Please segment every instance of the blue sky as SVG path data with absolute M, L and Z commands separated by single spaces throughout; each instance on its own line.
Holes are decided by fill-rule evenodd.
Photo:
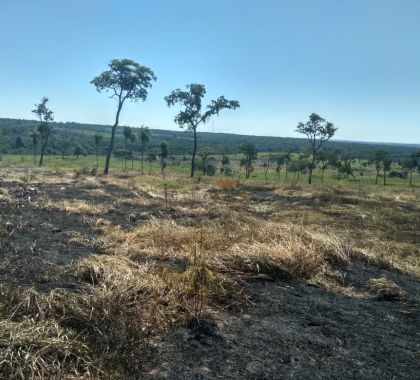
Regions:
M 240 110 L 223 112 L 214 121 L 214 131 L 263 135 L 296 136 L 295 127 L 299 121 L 305 121 L 310 113 L 316 112 L 338 126 L 336 139 L 420 143 L 420 0 L 198 0 L 122 0 L 118 1 L 98 0 L 0 0 L 0 44 L 2 52 L 0 63 L 0 117 L 33 118 L 30 111 L 42 96 L 48 96 L 57 121 L 70 121 L 105 124 L 112 124 L 116 104 L 104 94 L 97 93 L 90 80 L 104 70 L 112 58 L 130 58 L 153 69 L 158 77 L 145 103 L 127 104 L 122 113 L 121 124 L 136 126 L 143 123 L 153 128 L 178 129 L 173 120 L 176 110 L 167 108 L 162 98 L 172 90 L 192 82 L 206 84 L 208 100 L 221 95 L 241 101 Z M 212 131 L 211 121 L 200 130 Z

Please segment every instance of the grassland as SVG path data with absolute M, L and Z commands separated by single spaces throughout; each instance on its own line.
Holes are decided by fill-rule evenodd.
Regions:
M 155 165 L 150 175 L 139 175 L 137 171 L 113 170 L 110 176 L 90 175 L 82 168 L 92 164 L 93 157 L 80 158 L 80 165 L 55 166 L 51 160 L 43 170 L 15 163 L 4 157 L 0 167 L 0 244 L 2 248 L 0 264 L 0 378 L 37 379 L 111 378 L 116 379 L 159 378 L 412 378 L 418 378 L 420 245 L 419 188 L 405 185 L 381 186 L 330 180 L 309 187 L 302 181 L 266 181 L 259 173 L 252 179 L 213 177 L 186 178 L 187 166 L 170 167 L 164 180 Z
M 335 170 L 325 169 L 323 181 L 321 181 L 321 173 L 318 169 L 313 172 L 313 182 L 319 184 L 323 183 L 328 185 L 344 187 L 375 184 L 376 172 L 372 166 L 358 170 L 360 163 L 353 162 L 354 178 L 346 179 Z M 271 162 L 266 177 L 263 166 L 267 161 L 268 155 L 275 155 L 275 153 L 267 153 L 261 152 L 253 165 L 255 169 L 251 175 L 251 179 L 258 184 L 266 184 L 267 182 L 272 184 L 297 183 L 305 184 L 308 180 L 306 174 L 289 172 L 286 179 L 285 166 L 281 168 L 279 176 L 275 170 L 275 163 Z M 44 166 L 58 172 L 65 170 L 89 170 L 96 167 L 96 156 L 90 155 L 78 157 L 67 156 L 63 159 L 60 155 L 46 155 Z M 173 156 L 175 159 L 174 164 L 167 162 L 166 172 L 170 174 L 188 176 L 190 172 L 190 157 L 178 156 Z M 5 164 L 12 164 L 31 168 L 35 167 L 32 155 L 2 154 L 1 161 Z M 386 180 L 386 186 L 408 187 L 413 188 L 420 187 L 420 173 L 414 171 L 412 177 L 412 185 L 409 184 L 409 179 L 388 176 Z M 114 157 L 111 161 L 111 168 L 123 170 L 125 166 L 129 172 L 139 172 L 142 164 L 138 159 L 125 161 Z M 230 166 L 233 171 L 233 179 L 238 180 L 245 178 L 245 170 L 239 165 L 242 154 L 228 154 L 230 161 Z M 144 172 L 160 173 L 159 157 L 156 162 L 150 163 L 144 160 Z M 103 168 L 105 163 L 105 156 L 98 156 L 98 162 L 99 168 Z M 221 155 L 213 155 L 217 167 L 221 168 Z M 223 177 L 223 173 L 216 171 L 215 177 Z M 381 174 L 377 185 L 383 184 L 383 178 Z M 399 170 L 395 163 L 391 170 Z M 298 154 L 293 154 L 291 158 L 297 158 Z M 197 170 L 198 177 L 201 171 Z

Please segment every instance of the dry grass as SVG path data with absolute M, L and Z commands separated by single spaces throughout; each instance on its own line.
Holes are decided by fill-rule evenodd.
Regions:
M 236 182 L 229 178 L 226 177 L 216 180 L 215 184 L 218 189 L 223 190 L 235 190 L 236 188 Z
M 72 230 L 65 241 L 72 254 L 82 247 L 90 251 L 88 255 L 62 269 L 68 282 L 40 290 L 32 282 L 20 287 L 2 285 L 0 303 L 0 354 L 4 360 L 0 362 L 0 378 L 43 378 L 47 372 L 58 378 L 100 376 L 104 373 L 113 378 L 126 378 L 140 369 L 142 355 L 151 337 L 175 324 L 179 324 L 224 310 L 234 309 L 248 300 L 244 287 L 251 280 L 293 280 L 323 286 L 332 291 L 350 292 L 344 281 L 346 267 L 358 254 L 384 266 L 394 267 L 414 275 L 419 275 L 417 200 L 417 194 L 409 191 L 372 193 L 370 189 L 312 188 L 293 183 L 277 187 L 257 186 L 250 181 L 243 185 L 233 187 L 226 181 L 213 183 L 205 178 L 199 184 L 184 178 L 167 178 L 171 196 L 169 208 L 164 205 L 162 179 L 151 176 L 135 176 L 128 173 L 103 179 L 77 177 L 78 182 L 68 175 L 69 186 L 74 186 L 74 200 L 64 199 L 53 202 L 48 195 L 48 187 L 60 182 L 44 173 L 46 190 L 32 205 L 32 212 L 53 210 L 64 220 L 70 220 L 66 229 Z M 389 280 L 383 278 L 370 281 L 371 292 L 375 298 L 401 299 L 404 291 Z M 22 245 L 17 245 L 12 234 L 25 233 L 10 225 L 10 214 L 0 233 L 0 243 L 9 250 L 10 257 L 18 255 Z M 49 215 L 46 220 L 36 220 L 36 226 L 49 232 L 37 236 L 41 249 L 43 238 L 47 243 L 43 249 L 53 252 L 62 248 L 60 238 L 51 239 L 52 219 Z M 5 204 L 16 201 L 8 196 L 1 199 Z M 146 218 L 128 218 L 131 213 L 136 216 L 145 213 Z M 8 207 L 16 213 L 30 209 Z M 59 265 L 48 263 L 49 270 Z M 72 226 L 77 221 L 78 231 Z
M 74 200 L 70 201 L 64 200 L 54 205 L 59 209 L 64 210 L 65 212 L 91 216 L 102 215 L 114 209 L 111 205 L 101 205 L 91 204 L 86 201 L 80 200 Z
M 380 278 L 370 279 L 368 283 L 372 296 L 378 300 L 385 300 L 392 301 L 397 300 L 401 300 L 405 297 L 405 292 L 394 282 L 384 277 Z
M 76 334 L 62 328 L 56 321 L 50 320 L 36 321 L 32 319 L 26 318 L 20 321 L 0 320 L 0 377 L 6 379 L 43 379 L 79 377 L 83 374 L 85 378 L 97 372 L 87 346 L 78 340 Z

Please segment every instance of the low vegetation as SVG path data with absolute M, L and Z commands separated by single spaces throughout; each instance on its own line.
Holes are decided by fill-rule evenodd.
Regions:
M 248 288 L 255 282 L 296 282 L 321 288 L 353 298 L 401 301 L 410 297 L 395 281 L 375 273 L 360 288 L 348 275 L 349 268 L 356 262 L 417 278 L 420 274 L 418 200 L 418 189 L 371 186 L 345 187 L 327 185 L 311 186 L 294 182 L 279 184 L 240 179 L 203 177 L 199 180 L 168 173 L 163 177 L 157 171 L 149 175 L 114 171 L 107 177 L 91 175 L 89 170 L 75 176 L 71 171 L 40 169 L 30 175 L 25 167 L 3 166 L 0 187 L 0 243 L 3 248 L 0 266 L 1 297 L 0 302 L 0 377 L 22 379 L 59 378 L 128 378 L 142 372 L 153 352 L 155 339 L 178 326 L 199 326 L 200 321 L 239 311 L 252 305 L 253 297 Z

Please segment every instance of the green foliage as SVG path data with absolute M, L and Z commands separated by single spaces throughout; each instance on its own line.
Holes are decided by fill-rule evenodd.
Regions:
M 223 96 L 211 101 L 207 106 L 207 110 L 203 112 L 202 109 L 202 99 L 206 92 L 205 86 L 202 84 L 197 84 L 193 83 L 186 86 L 188 90 L 184 91 L 180 89 L 173 90 L 169 95 L 164 98 L 169 107 L 179 104 L 183 108 L 174 118 L 175 123 L 193 133 L 194 140 L 191 167 L 191 177 L 194 177 L 195 167 L 195 158 L 197 150 L 197 129 L 200 124 L 205 123 L 214 115 L 219 115 L 219 112 L 223 109 L 236 109 L 240 107 L 239 102 L 235 100 L 228 100 Z
M 39 121 L 39 123 L 37 127 L 37 131 L 40 136 L 41 140 L 41 154 L 39 164 L 39 166 L 42 166 L 46 147 L 47 147 L 50 134 L 51 134 L 51 128 L 50 124 L 54 119 L 53 112 L 46 106 L 49 100 L 47 97 L 43 97 L 40 103 L 35 105 L 36 108 L 31 112 L 35 114 Z
M 161 169 L 162 173 L 163 173 L 166 166 L 166 159 L 167 159 L 169 155 L 169 151 L 167 143 L 163 142 L 160 145 L 160 152 L 159 154 L 161 162 Z
M 409 174 L 410 174 L 410 185 L 412 185 L 412 176 L 413 172 L 416 168 L 420 171 L 420 151 L 417 152 L 413 153 L 412 153 L 406 158 L 403 160 L 401 164 L 402 168 L 406 169 Z
M 221 171 L 224 175 L 228 176 L 232 175 L 232 170 L 230 166 L 230 160 L 228 156 L 224 155 L 223 155 L 221 163 L 222 164 Z
M 157 79 L 152 70 L 133 61 L 128 59 L 113 59 L 109 65 L 109 70 L 105 71 L 98 76 L 94 78 L 91 82 L 96 88 L 98 92 L 110 92 L 112 97 L 116 98 L 120 101 L 130 100 L 136 102 L 139 100 L 145 101 L 148 94 L 147 89 L 152 86 L 152 82 Z
M 82 156 L 86 156 L 86 153 L 83 147 L 79 145 L 74 148 L 73 154 L 76 158 L 77 160 L 82 154 Z
M 333 123 L 327 121 L 315 113 L 313 113 L 309 116 L 309 120 L 305 123 L 299 122 L 296 131 L 306 136 L 310 144 L 310 149 L 312 154 L 312 158 L 311 162 L 309 166 L 309 172 L 308 183 L 311 184 L 312 178 L 312 173 L 316 163 L 316 156 L 319 151 L 325 142 L 329 140 L 336 132 L 337 128 L 335 128 Z
M 376 170 L 376 175 L 375 184 L 379 183 L 378 182 L 379 174 L 384 164 L 388 159 L 388 152 L 382 149 L 379 149 L 372 152 L 371 157 L 371 161 L 374 165 Z
M 151 132 L 149 128 L 149 127 L 143 125 L 139 128 L 138 135 L 139 133 L 139 138 L 143 145 L 149 143 L 151 136 Z
M 240 151 L 243 155 L 243 159 L 241 161 L 241 165 L 245 167 L 246 173 L 246 178 L 248 179 L 250 175 L 250 174 L 253 170 L 252 164 L 253 162 L 257 157 L 257 151 L 254 145 L 252 144 L 245 144 L 241 146 Z
M 243 144 L 253 144 L 259 152 L 275 153 L 282 152 L 294 152 L 301 153 L 307 150 L 307 140 L 302 138 L 291 138 L 239 135 L 223 133 L 197 132 L 197 137 L 200 143 L 212 149 L 213 153 L 218 155 L 238 153 Z M 96 155 L 95 133 L 103 136 L 99 146 L 100 154 L 105 154 L 104 146 L 107 138 L 111 133 L 112 126 L 88 124 L 81 124 L 72 122 L 62 123 L 52 122 L 51 127 L 55 133 L 50 135 L 48 145 L 52 152 L 58 152 L 58 142 L 68 138 L 72 151 L 77 144 L 83 146 L 88 155 Z M 370 160 L 372 152 L 377 149 L 386 149 L 390 158 L 395 162 L 402 161 L 419 150 L 419 146 L 398 144 L 389 145 L 330 140 L 324 144 L 325 149 L 339 150 L 342 154 L 351 153 L 356 157 L 365 160 Z M 33 150 L 30 134 L 37 128 L 37 122 L 29 120 L 5 119 L 0 119 L 0 150 L 4 153 L 10 153 L 17 136 L 20 135 L 25 145 L 24 149 L 26 154 L 31 154 Z M 153 129 L 149 142 L 145 148 L 145 153 L 159 150 L 160 141 L 170 142 L 172 155 L 184 155 L 189 160 L 192 153 L 193 141 L 193 135 L 178 131 Z M 117 129 L 115 136 L 115 146 L 124 146 L 124 137 L 122 131 Z M 141 140 L 139 138 L 134 146 L 135 150 L 140 151 Z M 138 134 L 139 128 L 132 128 Z
M 94 78 L 91 82 L 96 88 L 98 92 L 106 91 L 111 93 L 111 97 L 116 99 L 118 103 L 115 120 L 111 133 L 111 137 L 106 159 L 104 174 L 108 174 L 111 155 L 114 147 L 115 132 L 119 122 L 119 116 L 125 101 L 127 100 L 135 102 L 141 100 L 145 101 L 148 94 L 147 90 L 152 86 L 152 82 L 157 79 L 152 70 L 133 61 L 128 59 L 118 59 L 110 61 L 109 70 L 105 71 L 98 76 Z M 127 141 L 126 135 L 124 134 L 125 140 Z
M 94 138 L 95 142 L 95 146 L 99 146 L 100 142 L 102 141 L 103 137 L 100 133 L 96 132 L 98 133 L 95 133 Z

